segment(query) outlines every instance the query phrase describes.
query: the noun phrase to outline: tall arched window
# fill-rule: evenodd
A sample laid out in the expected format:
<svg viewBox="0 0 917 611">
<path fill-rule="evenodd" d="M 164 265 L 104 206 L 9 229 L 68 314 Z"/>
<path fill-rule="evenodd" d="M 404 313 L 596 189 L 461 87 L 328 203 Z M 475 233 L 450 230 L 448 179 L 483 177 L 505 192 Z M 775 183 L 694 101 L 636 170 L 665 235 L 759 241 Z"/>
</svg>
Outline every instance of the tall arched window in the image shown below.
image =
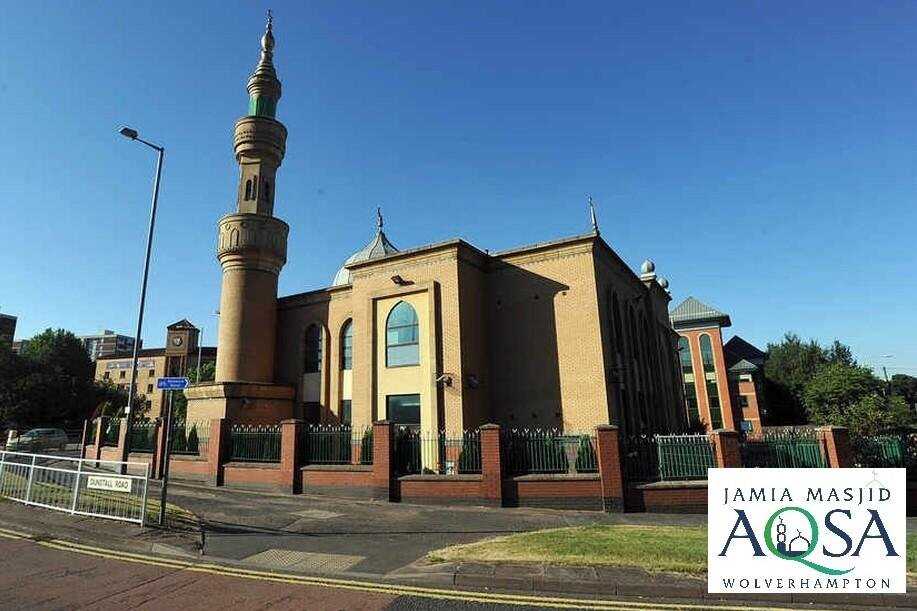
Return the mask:
<svg viewBox="0 0 917 611">
<path fill-rule="evenodd" d="M 252 199 L 257 199 L 258 197 L 258 190 L 259 178 L 258 176 L 254 176 L 253 180 L 252 193 Z"/>
<path fill-rule="evenodd" d="M 706 334 L 700 335 L 700 344 L 704 373 L 705 382 L 708 398 L 712 428 L 718 429 L 723 427 L 723 421 L 715 369 L 714 357 L 711 338 Z"/>
<path fill-rule="evenodd" d="M 699 422 L 700 420 L 697 395 L 693 367 L 691 350 L 688 338 L 681 336 L 678 342 L 679 350 L 688 416 L 691 423 Z"/>
<path fill-rule="evenodd" d="M 247 200 L 251 199 L 252 186 L 252 182 L 251 179 L 246 180 L 245 195 L 244 199 Z"/>
<path fill-rule="evenodd" d="M 413 306 L 401 300 L 390 312 L 386 324 L 386 366 L 391 367 L 415 365 L 419 365 L 419 325 L 417 316 Z"/>
<path fill-rule="evenodd" d="M 305 335 L 305 346 L 304 373 L 320 373 L 322 364 L 322 329 L 320 325 L 316 324 L 312 324 L 307 329 Z"/>
<path fill-rule="evenodd" d="M 342 329 L 341 336 L 341 370 L 352 370 L 353 330 L 352 320 L 348 319 L 345 323 Z"/>
</svg>

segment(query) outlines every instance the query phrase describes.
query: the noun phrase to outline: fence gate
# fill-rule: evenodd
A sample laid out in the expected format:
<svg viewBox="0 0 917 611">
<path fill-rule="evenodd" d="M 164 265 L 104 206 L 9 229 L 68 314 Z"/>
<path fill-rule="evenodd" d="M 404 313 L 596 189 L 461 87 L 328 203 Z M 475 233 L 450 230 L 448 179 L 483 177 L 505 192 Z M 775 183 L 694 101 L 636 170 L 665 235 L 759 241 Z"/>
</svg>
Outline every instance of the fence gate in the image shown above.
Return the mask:
<svg viewBox="0 0 917 611">
<path fill-rule="evenodd" d="M 796 468 L 823 468 L 828 466 L 824 450 L 824 440 L 816 434 L 781 433 L 777 435 L 767 436 L 760 440 L 746 440 L 741 443 L 740 449 L 744 467 Z"/>
<path fill-rule="evenodd" d="M 147 515 L 147 495 L 149 480 L 149 465 L 145 463 L 84 459 L 16 452 L 0 451 L 0 496 L 28 505 L 32 505 L 77 515 L 84 515 L 137 523 L 144 526 Z M 121 470 L 141 471 L 143 475 L 119 474 Z"/>
</svg>

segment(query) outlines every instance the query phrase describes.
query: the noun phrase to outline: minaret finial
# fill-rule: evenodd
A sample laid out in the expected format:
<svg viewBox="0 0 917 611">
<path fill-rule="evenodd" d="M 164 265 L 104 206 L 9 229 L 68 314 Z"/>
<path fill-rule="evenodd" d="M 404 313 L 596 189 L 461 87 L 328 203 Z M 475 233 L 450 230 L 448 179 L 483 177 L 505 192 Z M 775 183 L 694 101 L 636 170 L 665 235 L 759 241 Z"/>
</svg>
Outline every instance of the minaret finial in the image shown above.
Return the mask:
<svg viewBox="0 0 917 611">
<path fill-rule="evenodd" d="M 249 93 L 249 115 L 275 118 L 277 104 L 281 95 L 281 85 L 276 73 L 273 63 L 273 53 L 275 46 L 275 39 L 273 33 L 273 18 L 272 11 L 268 9 L 265 30 L 260 42 L 261 46 L 260 59 L 248 82 L 247 88 Z"/>
<path fill-rule="evenodd" d="M 376 217 L 377 215 L 377 229 L 381 232 L 383 228 L 384 223 L 383 216 L 381 210 L 381 206 L 377 206 Z"/>
<path fill-rule="evenodd" d="M 590 217 L 592 229 L 596 234 L 600 233 L 599 229 L 596 215 L 595 211 L 595 207 L 593 199 L 591 195 L 587 195 L 587 199 L 590 213 Z"/>
</svg>

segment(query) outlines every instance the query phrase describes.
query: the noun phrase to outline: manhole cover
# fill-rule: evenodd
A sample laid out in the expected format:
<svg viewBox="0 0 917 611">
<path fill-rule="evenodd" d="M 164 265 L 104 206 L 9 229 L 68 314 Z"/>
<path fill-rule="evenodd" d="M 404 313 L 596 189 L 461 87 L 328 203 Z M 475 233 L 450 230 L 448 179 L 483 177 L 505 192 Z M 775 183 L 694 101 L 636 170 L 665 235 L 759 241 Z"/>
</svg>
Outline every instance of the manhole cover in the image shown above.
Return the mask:
<svg viewBox="0 0 917 611">
<path fill-rule="evenodd" d="M 304 552 L 292 550 L 278 549 L 270 549 L 242 559 L 245 562 L 265 568 L 325 573 L 339 572 L 347 570 L 364 559 L 364 557 L 335 554 L 328 554 Z"/>
</svg>

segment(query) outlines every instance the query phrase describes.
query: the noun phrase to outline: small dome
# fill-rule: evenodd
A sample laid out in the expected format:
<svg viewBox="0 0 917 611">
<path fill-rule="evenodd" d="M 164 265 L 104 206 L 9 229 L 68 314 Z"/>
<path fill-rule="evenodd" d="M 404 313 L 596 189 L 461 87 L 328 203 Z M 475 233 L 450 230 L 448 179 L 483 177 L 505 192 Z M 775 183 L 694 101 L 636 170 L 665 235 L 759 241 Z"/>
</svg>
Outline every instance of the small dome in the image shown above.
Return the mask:
<svg viewBox="0 0 917 611">
<path fill-rule="evenodd" d="M 379 258 L 399 252 L 397 248 L 390 242 L 380 227 L 372 240 L 365 246 L 350 256 L 344 263 L 334 276 L 332 286 L 346 285 L 352 283 L 351 272 L 347 268 L 348 265 Z"/>
<path fill-rule="evenodd" d="M 649 274 L 655 272 L 655 265 L 652 260 L 646 259 L 641 266 L 641 272 L 644 274 Z"/>
<path fill-rule="evenodd" d="M 663 289 L 667 289 L 669 285 L 669 281 L 665 278 L 661 276 L 658 280 L 658 283 Z"/>
</svg>

